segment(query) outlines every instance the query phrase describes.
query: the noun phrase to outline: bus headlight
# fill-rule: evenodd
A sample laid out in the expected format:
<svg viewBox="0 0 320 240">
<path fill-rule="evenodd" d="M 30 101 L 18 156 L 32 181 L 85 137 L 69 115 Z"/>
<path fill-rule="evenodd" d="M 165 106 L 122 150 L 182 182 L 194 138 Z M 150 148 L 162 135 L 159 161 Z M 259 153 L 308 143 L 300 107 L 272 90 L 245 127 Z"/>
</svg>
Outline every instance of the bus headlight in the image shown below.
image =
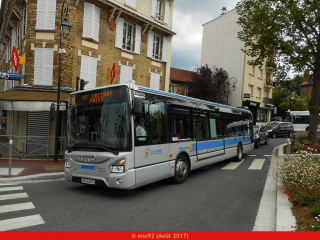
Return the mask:
<svg viewBox="0 0 320 240">
<path fill-rule="evenodd" d="M 125 158 L 121 158 L 123 159 L 116 160 L 116 161 L 112 163 L 111 168 L 111 173 L 123 173 L 125 170 Z"/>
<path fill-rule="evenodd" d="M 65 158 L 65 168 L 70 168 L 70 164 L 69 160 L 72 159 L 70 157 L 66 155 Z"/>
<path fill-rule="evenodd" d="M 125 166 L 113 166 L 115 165 L 111 166 L 111 172 L 114 173 L 123 173 L 125 168 L 123 167 Z"/>
</svg>

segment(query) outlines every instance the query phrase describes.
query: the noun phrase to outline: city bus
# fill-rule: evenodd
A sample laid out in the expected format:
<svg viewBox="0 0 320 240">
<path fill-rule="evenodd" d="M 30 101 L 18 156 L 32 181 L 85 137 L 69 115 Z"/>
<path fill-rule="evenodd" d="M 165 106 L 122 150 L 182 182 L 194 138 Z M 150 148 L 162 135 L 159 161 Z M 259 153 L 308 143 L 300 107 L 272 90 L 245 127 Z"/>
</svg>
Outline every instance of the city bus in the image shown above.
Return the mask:
<svg viewBox="0 0 320 240">
<path fill-rule="evenodd" d="M 183 183 L 187 178 L 190 171 L 227 159 L 234 158 L 235 161 L 241 161 L 244 154 L 253 149 L 254 142 L 253 135 L 253 120 L 251 112 L 246 109 L 232 107 L 139 86 L 127 84 L 119 84 L 71 93 L 68 103 L 67 116 L 67 128 L 68 148 L 65 154 L 65 172 L 66 180 L 79 183 L 97 185 L 121 189 L 132 189 L 170 177 L 176 183 Z M 136 122 L 144 124 L 145 134 L 137 136 L 134 126 Z"/>
<path fill-rule="evenodd" d="M 308 111 L 289 111 L 288 110 L 286 119 L 293 124 L 294 130 L 297 132 L 306 131 L 306 129 L 309 125 L 310 119 L 310 112 Z M 317 128 L 319 128 L 320 124 L 320 119 L 318 122 Z M 319 116 L 320 118 L 320 115 Z"/>
</svg>

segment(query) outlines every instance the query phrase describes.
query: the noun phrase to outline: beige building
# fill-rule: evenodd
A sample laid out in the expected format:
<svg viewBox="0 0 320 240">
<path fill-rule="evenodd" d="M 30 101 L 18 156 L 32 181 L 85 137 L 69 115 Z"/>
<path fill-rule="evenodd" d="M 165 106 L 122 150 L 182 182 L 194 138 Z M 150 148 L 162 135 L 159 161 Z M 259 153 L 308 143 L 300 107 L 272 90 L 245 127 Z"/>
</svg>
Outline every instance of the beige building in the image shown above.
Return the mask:
<svg viewBox="0 0 320 240">
<path fill-rule="evenodd" d="M 224 7 L 222 14 L 218 17 L 207 23 L 203 24 L 203 34 L 201 58 L 201 66 L 208 64 L 209 67 L 220 67 L 224 69 L 229 73 L 230 86 L 235 86 L 234 91 L 231 87 L 228 102 L 231 106 L 238 107 L 242 107 L 247 106 L 253 114 L 255 124 L 265 124 L 270 121 L 271 115 L 273 108 L 272 92 L 273 86 L 273 72 L 274 68 L 266 61 L 262 67 L 248 65 L 247 61 L 252 59 L 240 50 L 244 48 L 244 43 L 237 38 L 237 33 L 242 30 L 237 23 L 238 17 L 235 8 L 227 13 Z"/>
<path fill-rule="evenodd" d="M 110 73 L 115 64 L 116 72 L 113 84 L 122 83 L 128 83 L 165 91 L 169 90 L 172 38 L 175 34 L 172 30 L 174 0 L 71 0 L 67 1 L 45 0 L 6 0 L 1 2 L 0 19 L 0 72 L 21 74 L 21 81 L 16 81 L 5 79 L 0 79 L 0 117 L 8 117 L 6 126 L 0 123 L 0 127 L 5 127 L 7 135 L 25 136 L 40 135 L 50 147 L 41 149 L 43 154 L 52 154 L 53 147 L 50 140 L 55 134 L 55 120 L 49 119 L 49 112 L 50 106 L 57 98 L 61 12 L 63 2 L 69 2 L 67 19 L 71 25 L 71 33 L 66 39 L 62 39 L 62 47 L 66 52 L 62 54 L 61 71 L 61 103 L 66 103 L 70 92 L 75 91 L 77 76 L 89 82 L 84 89 L 88 89 L 111 84 Z M 26 57 L 26 65 L 20 65 L 16 72 L 10 59 L 14 45 L 19 55 Z M 61 137 L 66 135 L 65 123 L 66 119 L 65 107 L 61 107 L 62 123 Z M 38 132 L 30 131 L 41 124 L 43 127 Z"/>
</svg>

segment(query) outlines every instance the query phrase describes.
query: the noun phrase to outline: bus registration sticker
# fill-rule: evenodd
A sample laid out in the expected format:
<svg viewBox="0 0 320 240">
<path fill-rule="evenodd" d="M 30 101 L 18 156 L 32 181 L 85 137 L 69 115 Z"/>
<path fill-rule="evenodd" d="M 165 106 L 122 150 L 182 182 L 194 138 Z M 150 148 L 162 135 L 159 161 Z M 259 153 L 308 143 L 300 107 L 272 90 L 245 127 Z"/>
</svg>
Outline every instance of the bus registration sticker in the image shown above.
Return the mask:
<svg viewBox="0 0 320 240">
<path fill-rule="evenodd" d="M 95 180 L 91 179 L 83 178 L 81 178 L 81 183 L 89 184 L 94 185 L 95 185 Z"/>
</svg>

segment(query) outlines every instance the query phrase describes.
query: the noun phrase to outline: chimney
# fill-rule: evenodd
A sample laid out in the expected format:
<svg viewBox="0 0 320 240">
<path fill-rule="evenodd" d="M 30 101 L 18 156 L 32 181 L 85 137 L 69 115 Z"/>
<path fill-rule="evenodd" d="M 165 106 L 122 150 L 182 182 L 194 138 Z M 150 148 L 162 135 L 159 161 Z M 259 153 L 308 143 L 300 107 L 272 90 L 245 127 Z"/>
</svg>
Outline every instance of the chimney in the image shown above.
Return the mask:
<svg viewBox="0 0 320 240">
<path fill-rule="evenodd" d="M 226 7 L 223 7 L 222 10 L 222 14 L 221 15 L 225 14 L 227 10 Z"/>
</svg>

